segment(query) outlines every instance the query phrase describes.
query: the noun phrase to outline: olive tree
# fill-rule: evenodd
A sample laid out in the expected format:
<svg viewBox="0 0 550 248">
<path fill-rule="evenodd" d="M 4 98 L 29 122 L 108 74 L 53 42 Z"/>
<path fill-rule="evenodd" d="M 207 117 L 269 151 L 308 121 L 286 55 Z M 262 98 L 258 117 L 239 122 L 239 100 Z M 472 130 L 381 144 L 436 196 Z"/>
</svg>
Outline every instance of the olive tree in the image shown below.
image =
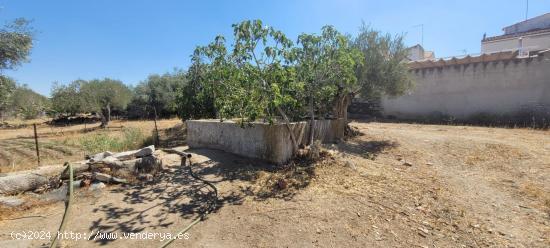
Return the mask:
<svg viewBox="0 0 550 248">
<path fill-rule="evenodd" d="M 13 93 L 16 87 L 16 84 L 14 80 L 8 77 L 0 75 L 0 119 L 2 122 L 10 105 L 10 101 Z"/>
<path fill-rule="evenodd" d="M 347 119 L 347 109 L 350 104 L 352 99 L 358 94 L 362 96 L 377 96 L 386 95 L 393 96 L 402 95 L 414 85 L 408 74 L 408 69 L 406 64 L 406 60 L 408 53 L 403 41 L 403 35 L 392 36 L 389 34 L 383 34 L 363 24 L 359 31 L 359 33 L 352 41 L 352 47 L 360 52 L 359 60 L 356 67 L 355 74 L 357 80 L 357 84 L 339 85 L 336 97 L 333 104 L 334 108 L 334 112 L 336 116 Z"/>
<path fill-rule="evenodd" d="M 124 110 L 132 97 L 132 91 L 124 84 L 120 81 L 107 78 L 100 80 L 96 79 L 83 83 L 80 87 L 80 93 L 86 104 L 82 110 L 92 112 L 98 112 L 101 116 L 101 127 L 106 127 L 111 118 L 111 112 L 113 109 Z"/>
<path fill-rule="evenodd" d="M 80 80 L 80 79 L 72 82 L 67 85 L 63 85 L 58 83 L 59 82 L 54 82 L 51 92 L 51 100 L 52 110 L 57 113 L 61 113 L 66 114 L 73 116 L 84 111 L 86 104 L 85 100 L 82 96 L 80 91 L 82 86 L 87 83 L 85 80 Z"/>
<path fill-rule="evenodd" d="M 37 117 L 46 112 L 49 108 L 50 102 L 48 98 L 42 95 L 35 92 L 26 85 L 17 86 L 13 93 L 12 99 L 10 102 L 11 107 L 14 113 L 21 117 L 25 119 L 32 119 Z"/>
<path fill-rule="evenodd" d="M 134 95 L 128 107 L 128 113 L 130 117 L 134 117 L 138 115 L 143 117 L 150 116 L 155 113 L 162 117 L 169 117 L 177 113 L 177 109 L 176 98 L 179 90 L 186 84 L 186 76 L 184 72 L 180 70 L 176 70 L 172 73 L 166 73 L 162 75 L 155 74 L 149 75 L 147 79 L 139 83 L 134 89 Z"/>
<path fill-rule="evenodd" d="M 16 84 L 14 80 L 4 75 L 1 75 L 1 70 L 14 69 L 24 62 L 28 61 L 28 58 L 33 45 L 33 33 L 28 20 L 22 18 L 18 18 L 0 28 L 0 118 L 3 119 L 9 105 L 13 93 L 16 88 Z"/>
<path fill-rule="evenodd" d="M 28 57 L 33 45 L 33 33 L 29 21 L 23 18 L 19 18 L 5 25 L 4 27 L 0 28 L 0 70 L 9 69 L 13 69 L 17 67 L 22 63 L 28 61 Z"/>
</svg>

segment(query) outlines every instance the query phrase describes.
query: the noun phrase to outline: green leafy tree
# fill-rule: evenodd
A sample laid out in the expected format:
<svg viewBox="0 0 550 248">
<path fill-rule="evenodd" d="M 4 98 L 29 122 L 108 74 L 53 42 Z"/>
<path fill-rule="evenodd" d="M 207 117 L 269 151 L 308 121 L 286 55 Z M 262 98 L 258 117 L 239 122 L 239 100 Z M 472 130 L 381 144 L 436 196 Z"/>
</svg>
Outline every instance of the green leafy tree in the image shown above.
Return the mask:
<svg viewBox="0 0 550 248">
<path fill-rule="evenodd" d="M 9 108 L 12 95 L 16 87 L 16 84 L 14 80 L 6 76 L 4 76 L 0 75 L 0 120 L 3 121 L 5 116 L 6 115 Z"/>
<path fill-rule="evenodd" d="M 187 72 L 187 82 L 178 92 L 176 99 L 178 107 L 178 113 L 180 117 L 184 119 L 205 118 L 212 118 L 216 117 L 216 111 L 214 105 L 214 98 L 215 94 L 213 91 L 212 82 L 207 80 L 208 65 L 203 62 L 202 47 L 198 47 L 194 52 L 191 58 L 192 63 Z"/>
<path fill-rule="evenodd" d="M 49 99 L 46 97 L 33 91 L 25 85 L 21 86 L 18 86 L 13 93 L 12 100 L 10 104 L 13 112 L 25 119 L 31 119 L 36 118 L 45 113 L 49 109 L 50 103 Z"/>
<path fill-rule="evenodd" d="M 0 70 L 9 69 L 14 69 L 22 63 L 28 61 L 28 57 L 32 48 L 33 42 L 33 33 L 29 21 L 23 18 L 19 18 L 10 23 L 6 24 L 3 28 L 0 29 Z"/>
<path fill-rule="evenodd" d="M 134 90 L 134 96 L 131 102 L 128 106 L 128 113 L 130 117 L 143 116 L 150 116 L 156 112 L 161 117 L 169 117 L 177 113 L 176 99 L 178 92 L 186 83 L 186 76 L 184 72 L 180 70 L 177 70 L 172 73 L 167 73 L 163 75 L 152 74 L 144 81 L 139 83 Z"/>
<path fill-rule="evenodd" d="M 120 111 L 124 110 L 132 98 L 132 91 L 124 84 L 120 81 L 106 78 L 101 80 L 95 79 L 82 84 L 80 88 L 80 93 L 86 104 L 81 111 L 98 112 L 101 116 L 101 127 L 106 127 L 111 119 L 111 113 L 113 109 L 120 110 Z"/>
<path fill-rule="evenodd" d="M 292 60 L 292 53 L 291 49 L 293 44 L 282 32 L 268 26 L 264 26 L 260 20 L 249 20 L 233 25 L 234 43 L 232 51 L 226 59 L 216 56 L 213 61 L 228 61 L 221 66 L 221 78 L 219 82 L 220 96 L 216 95 L 215 102 L 221 116 L 236 116 L 243 122 L 250 122 L 262 117 L 267 121 L 272 122 L 275 115 L 282 117 L 289 132 L 295 151 L 299 148 L 293 131 L 290 126 L 290 120 L 284 109 L 293 107 L 296 103 L 296 92 L 304 89 L 295 80 L 295 69 L 290 64 Z"/>
<path fill-rule="evenodd" d="M 33 33 L 28 20 L 21 18 L 19 18 L 1 28 L 0 27 L 0 118 L 3 120 L 10 103 L 13 92 L 16 88 L 16 84 L 14 80 L 4 75 L 1 75 L 1 70 L 14 69 L 23 63 L 27 61 L 33 44 Z"/>
<path fill-rule="evenodd" d="M 332 26 L 326 26 L 322 28 L 322 34 L 318 36 L 314 34 L 301 34 L 298 38 L 298 46 L 295 50 L 296 55 L 298 80 L 304 82 L 307 94 L 304 100 L 308 101 L 311 129 L 309 140 L 309 144 L 313 144 L 314 134 L 314 123 L 315 111 L 320 115 L 328 115 L 330 111 L 330 104 L 336 96 L 339 87 L 350 87 L 356 84 L 355 69 L 359 55 L 358 51 L 350 47 L 348 37 L 341 34 Z"/>
<path fill-rule="evenodd" d="M 353 41 L 352 46 L 361 52 L 360 60 L 356 69 L 357 84 L 348 86 L 341 87 L 338 92 L 338 96 L 334 104 L 335 113 L 341 117 L 347 118 L 347 108 L 356 94 L 360 94 L 363 97 L 379 97 L 383 95 L 394 96 L 402 95 L 409 89 L 414 86 L 408 74 L 408 69 L 405 62 L 408 54 L 407 50 L 403 42 L 404 37 L 400 35 L 392 36 L 389 34 L 383 34 L 363 24 L 358 35 Z"/>
<path fill-rule="evenodd" d="M 180 116 L 187 118 L 201 117 L 238 118 L 244 124 L 262 118 L 269 123 L 280 117 L 288 128 L 295 150 L 297 143 L 289 124 L 290 120 L 302 120 L 307 114 L 313 121 L 316 114 L 321 117 L 327 116 L 347 119 L 347 109 L 353 97 L 358 94 L 396 95 L 401 94 L 411 86 L 404 60 L 407 54 L 401 36 L 391 37 L 372 30 L 363 25 L 358 36 L 354 38 L 341 34 L 332 26 L 323 27 L 321 35 L 309 34 L 300 35 L 296 46 L 280 31 L 264 25 L 260 20 L 249 20 L 233 25 L 234 44 L 229 48 L 223 37 L 219 36 L 209 45 L 197 48 L 192 57 L 192 64 L 188 71 L 188 82 L 179 93 L 177 99 Z M 312 132 L 309 143 L 314 139 Z"/>
<path fill-rule="evenodd" d="M 74 81 L 67 85 L 62 85 L 56 82 L 53 85 L 51 92 L 51 100 L 52 110 L 57 113 L 66 114 L 73 116 L 78 113 L 85 112 L 85 107 L 86 103 L 81 94 L 80 90 L 82 86 L 87 83 L 85 80 L 79 80 Z"/>
</svg>

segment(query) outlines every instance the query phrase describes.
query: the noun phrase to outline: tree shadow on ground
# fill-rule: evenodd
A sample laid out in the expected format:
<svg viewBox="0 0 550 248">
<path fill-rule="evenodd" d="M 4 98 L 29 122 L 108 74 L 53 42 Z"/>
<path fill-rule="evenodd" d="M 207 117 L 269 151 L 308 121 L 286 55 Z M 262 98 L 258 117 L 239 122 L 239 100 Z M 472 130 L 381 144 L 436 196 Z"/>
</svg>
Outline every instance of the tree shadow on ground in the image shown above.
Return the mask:
<svg viewBox="0 0 550 248">
<path fill-rule="evenodd" d="M 203 163 L 203 168 L 196 173 L 200 176 L 207 179 L 210 177 L 219 178 L 220 181 L 235 182 L 235 181 L 246 182 L 243 184 L 239 184 L 237 188 L 233 189 L 233 193 L 246 197 L 250 197 L 252 200 L 261 201 L 271 198 L 290 200 L 297 194 L 300 189 L 306 187 L 314 176 L 314 169 L 311 161 L 306 161 L 302 159 L 295 159 L 284 165 L 275 165 L 264 161 L 237 156 L 214 150 L 204 149 L 195 149 L 189 151 L 210 158 L 210 161 Z"/>
<path fill-rule="evenodd" d="M 389 140 L 363 140 L 358 138 L 354 138 L 344 142 L 340 143 L 335 147 L 338 151 L 351 154 L 360 156 L 364 158 L 370 159 L 374 159 L 381 153 L 388 149 L 394 148 L 400 146 L 397 142 Z"/>
<path fill-rule="evenodd" d="M 103 233 L 135 233 L 156 228 L 164 228 L 173 225 L 174 214 L 181 218 L 188 219 L 194 219 L 207 211 L 216 212 L 227 204 L 240 205 L 248 194 L 237 185 L 226 183 L 236 181 L 251 182 L 255 181 L 255 173 L 259 171 L 273 171 L 277 170 L 276 166 L 261 161 L 245 158 L 219 151 L 202 149 L 189 151 L 197 155 L 204 157 L 206 161 L 193 161 L 192 169 L 195 175 L 210 182 L 218 188 L 217 201 L 213 205 L 214 191 L 204 183 L 192 177 L 187 167 L 177 166 L 155 175 L 153 182 L 121 186 L 110 190 L 110 194 L 122 194 L 121 202 L 112 202 L 103 204 L 94 209 L 94 213 L 103 213 L 101 217 L 91 223 L 89 230 L 95 232 L 99 231 Z M 109 244 L 115 239 L 98 239 L 93 241 L 103 246 Z"/>
<path fill-rule="evenodd" d="M 114 194 L 122 194 L 121 203 L 106 203 L 93 210 L 104 215 L 92 223 L 89 230 L 108 233 L 121 232 L 133 233 L 156 228 L 165 228 L 174 224 L 174 215 L 186 219 L 193 219 L 208 210 L 214 193 L 207 185 L 191 176 L 187 167 L 176 166 L 155 176 L 153 182 L 122 186 L 109 191 Z M 211 212 L 217 212 L 226 205 L 241 205 L 245 198 L 257 201 L 263 201 L 274 198 L 276 199 L 291 200 L 316 177 L 315 167 L 321 163 L 332 164 L 336 162 L 335 158 L 325 152 L 321 159 L 317 161 L 312 161 L 306 158 L 296 159 L 283 166 L 275 165 L 261 160 L 247 158 L 217 150 L 205 149 L 186 150 L 194 155 L 191 159 L 193 163 L 192 168 L 195 175 L 210 182 L 218 188 L 218 195 L 215 208 Z M 376 154 L 396 144 L 389 141 L 363 141 L 359 139 L 352 139 L 337 146 L 339 150 L 363 156 L 373 156 L 368 154 Z M 108 244 L 115 240 L 103 239 L 94 241 L 102 245 Z"/>
</svg>

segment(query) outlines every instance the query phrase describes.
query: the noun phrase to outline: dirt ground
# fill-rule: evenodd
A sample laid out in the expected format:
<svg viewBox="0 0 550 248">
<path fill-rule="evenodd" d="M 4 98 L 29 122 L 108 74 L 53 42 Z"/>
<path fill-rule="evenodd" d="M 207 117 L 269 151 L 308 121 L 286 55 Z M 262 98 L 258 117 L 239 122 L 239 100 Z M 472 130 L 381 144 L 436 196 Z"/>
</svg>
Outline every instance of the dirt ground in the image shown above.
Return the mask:
<svg viewBox="0 0 550 248">
<path fill-rule="evenodd" d="M 218 204 L 215 211 L 188 231 L 185 238 L 175 241 L 171 246 L 207 247 L 550 247 L 550 132 L 537 130 L 450 126 L 354 122 L 351 124 L 365 134 L 327 147 L 330 156 L 313 167 L 295 167 L 281 172 L 264 163 L 213 150 L 192 150 L 195 171 L 203 178 L 213 181 L 218 190 Z M 162 244 L 160 238 L 144 239 L 124 239 L 122 233 L 175 233 L 189 224 L 197 216 L 210 194 L 206 186 L 190 177 L 186 169 L 180 167 L 178 155 L 162 154 L 164 163 L 172 170 L 155 177 L 155 183 L 130 186 L 109 186 L 102 190 L 92 191 L 85 189 L 79 190 L 66 230 L 86 235 L 86 240 L 63 240 L 64 247 L 154 247 Z M 11 234 L 26 231 L 42 231 L 54 233 L 60 223 L 64 207 L 62 201 L 44 206 L 16 212 L 0 222 L 0 247 L 32 247 L 49 245 L 49 240 L 12 240 Z M 98 232 L 119 235 L 116 239 L 93 239 Z"/>
</svg>

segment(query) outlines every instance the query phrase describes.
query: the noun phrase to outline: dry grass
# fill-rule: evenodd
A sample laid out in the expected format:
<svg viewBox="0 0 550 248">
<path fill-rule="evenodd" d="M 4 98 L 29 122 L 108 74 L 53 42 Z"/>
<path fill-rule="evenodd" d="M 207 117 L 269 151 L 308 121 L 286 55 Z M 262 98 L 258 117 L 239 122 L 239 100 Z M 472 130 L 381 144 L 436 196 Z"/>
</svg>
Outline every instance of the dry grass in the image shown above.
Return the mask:
<svg viewBox="0 0 550 248">
<path fill-rule="evenodd" d="M 137 148 L 145 144 L 151 143 L 151 138 L 154 128 L 154 121 L 124 121 L 116 120 L 109 123 L 108 129 L 98 129 L 99 124 L 84 124 L 61 127 L 42 124 L 38 126 L 37 130 L 39 138 L 39 145 L 42 165 L 60 164 L 66 161 L 75 161 L 82 160 L 85 155 L 91 154 L 105 150 L 110 150 L 114 152 L 119 151 Z M 33 130 L 32 126 L 18 129 L 0 129 L 0 172 L 6 172 L 32 169 L 37 167 Z M 171 128 L 182 121 L 178 119 L 168 119 L 157 121 L 159 130 Z M 45 120 L 29 120 L 24 122 L 32 123 L 42 122 Z"/>
</svg>

